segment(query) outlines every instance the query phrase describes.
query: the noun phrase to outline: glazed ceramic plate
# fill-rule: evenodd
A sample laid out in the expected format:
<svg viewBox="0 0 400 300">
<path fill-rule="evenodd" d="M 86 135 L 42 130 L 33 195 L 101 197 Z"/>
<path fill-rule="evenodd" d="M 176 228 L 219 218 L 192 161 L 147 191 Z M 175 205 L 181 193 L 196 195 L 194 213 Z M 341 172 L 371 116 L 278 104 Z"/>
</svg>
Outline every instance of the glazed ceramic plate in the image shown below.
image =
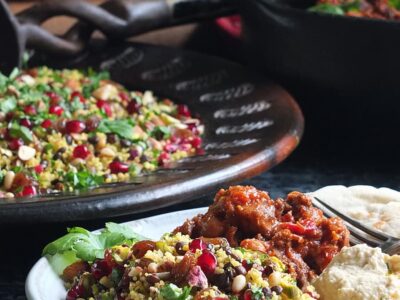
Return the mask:
<svg viewBox="0 0 400 300">
<path fill-rule="evenodd" d="M 29 273 L 25 285 L 26 295 L 29 300 L 64 300 L 66 296 L 66 291 L 62 282 L 49 264 L 46 258 L 41 258 L 34 266 Z M 200 208 L 198 209 L 194 209 L 175 212 L 129 222 L 124 224 L 130 225 L 138 233 L 151 239 L 158 240 L 164 233 L 172 231 L 175 228 L 183 223 L 186 219 L 194 216 L 207 210 L 207 208 Z"/>
<path fill-rule="evenodd" d="M 72 61 L 68 61 L 37 56 L 32 60 L 36 64 L 43 64 L 59 68 L 64 67 L 77 68 L 90 66 L 98 69 L 109 70 L 112 79 L 132 89 L 154 91 L 156 95 L 169 98 L 179 103 L 186 103 L 205 125 L 204 144 L 205 154 L 181 160 L 168 168 L 160 169 L 154 173 L 136 178 L 128 183 L 110 184 L 92 190 L 17 200 L 13 203 L 0 202 L 0 223 L 55 222 L 85 220 L 137 213 L 190 200 L 196 197 L 215 191 L 216 188 L 254 176 L 272 167 L 285 159 L 298 144 L 303 130 L 303 119 L 300 109 L 290 95 L 280 87 L 259 75 L 251 73 L 239 65 L 216 58 L 175 49 L 128 43 L 112 47 L 105 47 L 98 43 L 92 47 L 89 53 Z"/>
</svg>

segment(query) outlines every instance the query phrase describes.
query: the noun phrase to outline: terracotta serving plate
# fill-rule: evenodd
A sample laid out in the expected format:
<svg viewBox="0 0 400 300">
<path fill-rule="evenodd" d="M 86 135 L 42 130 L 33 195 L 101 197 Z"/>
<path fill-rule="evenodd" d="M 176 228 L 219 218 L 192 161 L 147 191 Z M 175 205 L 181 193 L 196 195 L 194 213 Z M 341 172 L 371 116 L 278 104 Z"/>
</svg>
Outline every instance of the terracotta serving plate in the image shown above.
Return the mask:
<svg viewBox="0 0 400 300">
<path fill-rule="evenodd" d="M 185 159 L 167 168 L 160 169 L 154 173 L 136 178 L 129 183 L 107 185 L 93 190 L 23 199 L 16 199 L 14 203 L 0 202 L 0 223 L 58 222 L 83 220 L 132 214 L 187 201 L 210 192 L 214 192 L 216 188 L 254 176 L 276 165 L 288 156 L 298 144 L 303 130 L 303 119 L 301 111 L 290 95 L 280 87 L 259 75 L 251 73 L 239 65 L 216 58 L 179 50 L 131 43 L 106 48 L 97 42 L 89 52 L 71 62 L 54 58 L 36 56 L 33 60 L 33 64 L 44 64 L 54 67 L 91 67 L 109 70 L 112 79 L 123 84 L 131 89 L 152 90 L 158 95 L 172 99 L 177 102 L 188 104 L 192 112 L 196 112 L 205 125 L 204 144 L 205 154 Z"/>
</svg>

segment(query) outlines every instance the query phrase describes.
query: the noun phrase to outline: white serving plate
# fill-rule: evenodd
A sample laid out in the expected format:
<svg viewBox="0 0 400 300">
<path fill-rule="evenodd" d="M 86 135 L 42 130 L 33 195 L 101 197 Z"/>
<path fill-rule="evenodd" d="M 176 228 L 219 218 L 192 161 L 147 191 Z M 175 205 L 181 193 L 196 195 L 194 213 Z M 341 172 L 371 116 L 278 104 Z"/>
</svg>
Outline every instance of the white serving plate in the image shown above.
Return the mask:
<svg viewBox="0 0 400 300">
<path fill-rule="evenodd" d="M 61 280 L 51 267 L 47 259 L 42 257 L 33 267 L 30 271 L 26 280 L 25 289 L 26 295 L 28 300 L 65 300 L 66 296 L 66 291 Z M 185 220 L 194 216 L 207 210 L 207 208 L 199 208 L 197 209 L 193 209 L 169 213 L 125 223 L 124 224 L 130 225 L 136 232 L 151 239 L 159 239 L 164 233 L 172 231 L 173 229 L 182 224 Z"/>
</svg>

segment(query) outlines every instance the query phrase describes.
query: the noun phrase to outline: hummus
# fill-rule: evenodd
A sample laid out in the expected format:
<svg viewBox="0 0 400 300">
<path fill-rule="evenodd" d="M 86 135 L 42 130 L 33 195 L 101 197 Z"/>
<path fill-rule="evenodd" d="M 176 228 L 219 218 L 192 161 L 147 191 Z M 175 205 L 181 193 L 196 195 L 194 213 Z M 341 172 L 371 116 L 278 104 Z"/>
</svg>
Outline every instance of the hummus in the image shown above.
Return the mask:
<svg viewBox="0 0 400 300">
<path fill-rule="evenodd" d="M 341 212 L 351 217 L 360 221 L 364 224 L 372 227 L 387 234 L 400 238 L 400 218 L 398 217 L 400 213 L 400 192 L 386 188 L 376 188 L 369 186 L 363 186 L 358 186 L 347 187 L 343 186 L 327 186 L 312 193 L 309 195 L 317 197 L 329 204 Z"/>
<path fill-rule="evenodd" d="M 344 247 L 338 255 L 334 257 L 329 265 L 313 283 L 316 290 L 320 295 L 322 300 L 391 300 L 400 299 L 400 255 L 389 256 L 381 252 L 381 248 L 372 248 L 366 245 L 357 245 L 352 247 Z"/>
</svg>

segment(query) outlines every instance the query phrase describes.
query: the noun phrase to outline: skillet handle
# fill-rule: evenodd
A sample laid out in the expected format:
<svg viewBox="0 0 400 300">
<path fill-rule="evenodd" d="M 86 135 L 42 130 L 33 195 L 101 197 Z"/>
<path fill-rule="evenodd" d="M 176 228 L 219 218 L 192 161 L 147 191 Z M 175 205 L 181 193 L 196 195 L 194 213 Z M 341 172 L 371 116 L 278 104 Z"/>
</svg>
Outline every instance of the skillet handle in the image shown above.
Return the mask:
<svg viewBox="0 0 400 300">
<path fill-rule="evenodd" d="M 156 29 L 212 18 L 229 14 L 234 12 L 237 0 L 115 0 L 110 0 L 98 6 L 82 1 L 70 0 L 68 1 L 49 1 L 34 6 L 18 14 L 17 18 L 20 24 L 21 34 L 25 38 L 27 47 L 37 49 L 54 54 L 67 55 L 74 55 L 84 50 L 94 30 L 99 30 L 110 39 L 123 39 Z M 56 36 L 43 29 L 40 25 L 47 20 L 58 15 L 65 15 L 77 18 L 80 22 L 76 24 L 63 36 Z"/>
</svg>

